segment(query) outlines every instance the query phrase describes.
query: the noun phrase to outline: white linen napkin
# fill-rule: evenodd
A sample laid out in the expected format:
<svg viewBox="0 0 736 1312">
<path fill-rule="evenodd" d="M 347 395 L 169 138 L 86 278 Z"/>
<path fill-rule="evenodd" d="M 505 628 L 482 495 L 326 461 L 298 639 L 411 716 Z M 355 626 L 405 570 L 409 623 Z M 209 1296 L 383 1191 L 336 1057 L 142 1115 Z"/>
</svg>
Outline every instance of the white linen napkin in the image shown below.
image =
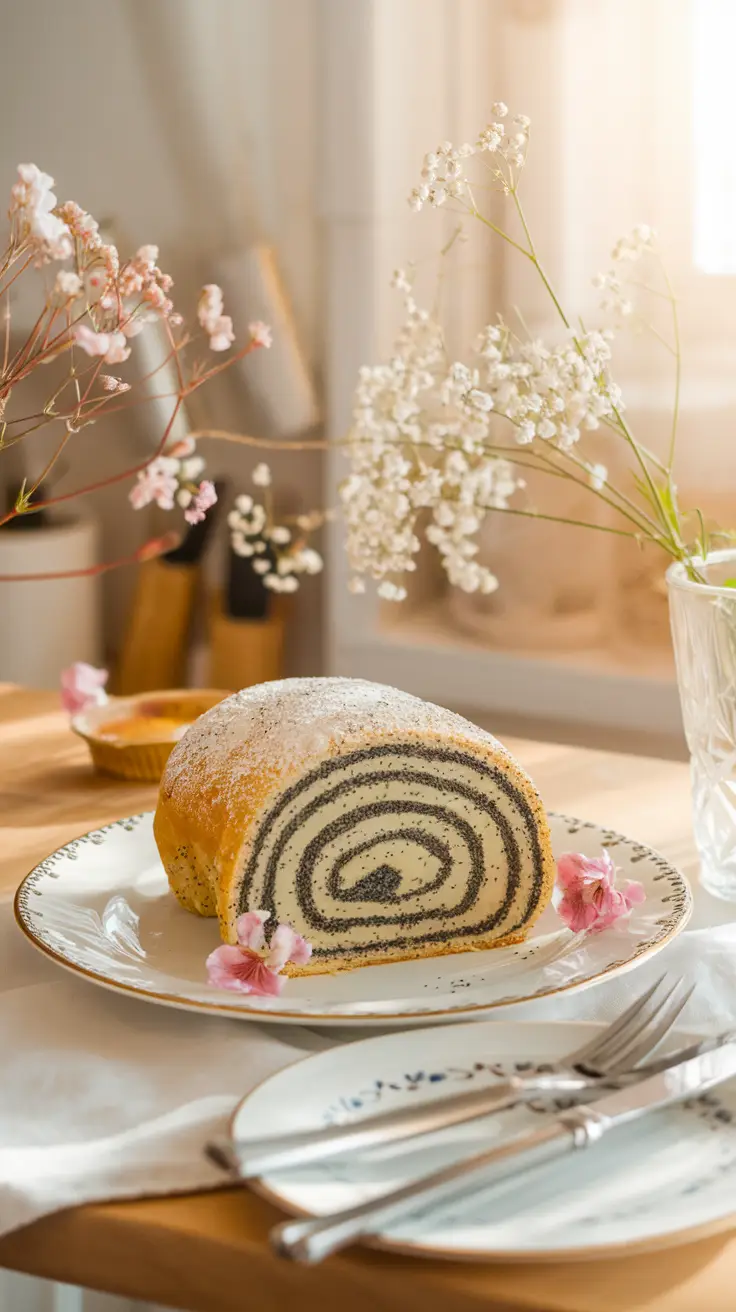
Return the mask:
<svg viewBox="0 0 736 1312">
<path fill-rule="evenodd" d="M 122 997 L 75 978 L 37 953 L 18 933 L 9 904 L 1 904 L 0 919 L 0 1235 L 44 1214 L 83 1202 L 206 1189 L 223 1184 L 225 1178 L 202 1154 L 208 1138 L 226 1132 L 229 1117 L 241 1097 L 266 1077 L 309 1052 L 330 1044 L 330 1038 L 300 1028 L 263 1025 L 187 1013 Z"/>
<path fill-rule="evenodd" d="M 9 904 L 1 904 L 0 919 L 0 1234 L 15 1229 L 46 1213 L 86 1202 L 207 1189 L 224 1183 L 222 1176 L 202 1155 L 206 1140 L 223 1133 L 238 1101 L 259 1082 L 282 1067 L 339 1040 L 371 1037 L 373 1030 L 316 1033 L 301 1027 L 269 1026 L 183 1012 L 116 995 L 70 975 L 38 954 L 17 932 Z M 497 1019 L 610 1019 L 664 969 L 683 974 L 699 986 L 683 1017 L 683 1026 L 704 1032 L 736 1025 L 736 927 L 736 923 L 685 933 L 651 962 L 596 987 L 500 1011 Z"/>
</svg>

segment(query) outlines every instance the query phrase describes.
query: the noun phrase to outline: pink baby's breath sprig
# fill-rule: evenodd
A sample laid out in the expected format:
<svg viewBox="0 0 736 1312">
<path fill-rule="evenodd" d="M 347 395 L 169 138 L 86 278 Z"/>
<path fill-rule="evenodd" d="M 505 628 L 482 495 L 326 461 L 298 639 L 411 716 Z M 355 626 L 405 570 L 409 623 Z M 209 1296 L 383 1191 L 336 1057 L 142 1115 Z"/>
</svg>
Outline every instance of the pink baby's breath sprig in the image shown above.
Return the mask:
<svg viewBox="0 0 736 1312">
<path fill-rule="evenodd" d="M 241 914 L 236 923 L 237 944 L 219 946 L 206 958 L 206 969 L 209 983 L 216 988 L 258 996 L 279 996 L 286 982 L 282 972 L 286 964 L 305 965 L 312 955 L 312 946 L 287 924 L 278 924 L 267 947 L 265 939 L 265 926 L 271 914 L 263 909 Z"/>
<path fill-rule="evenodd" d="M 209 337 L 209 348 L 216 352 L 227 350 L 235 340 L 231 318 L 224 314 L 224 303 L 222 289 L 217 284 L 208 284 L 203 287 L 198 304 L 198 321 Z"/>
<path fill-rule="evenodd" d="M 263 323 L 253 325 L 245 342 L 238 347 L 231 317 L 225 313 L 221 289 L 212 283 L 203 288 L 197 315 L 213 352 L 227 353 L 227 359 L 214 364 L 187 357 L 193 339 L 172 299 L 173 280 L 159 265 L 159 247 L 148 242 L 125 259 L 114 244 L 105 240 L 96 218 L 73 200 L 58 203 L 53 178 L 33 164 L 21 164 L 10 195 L 8 245 L 0 257 L 0 319 L 5 329 L 5 342 L 0 341 L 0 448 L 17 444 L 42 428 L 57 426 L 58 442 L 39 478 L 24 483 L 15 505 L 0 515 L 0 526 L 21 515 L 32 514 L 126 480 L 135 480 L 129 497 L 136 510 L 154 503 L 167 510 L 180 509 L 187 523 L 198 524 L 217 500 L 213 482 L 203 475 L 204 465 L 192 438 L 171 440 L 185 398 L 255 350 L 270 345 L 270 329 Z M 169 414 L 163 433 L 148 459 L 62 494 L 42 496 L 59 456 L 76 433 L 105 416 L 156 398 L 151 382 L 163 368 L 173 369 L 177 389 L 165 391 Z M 19 277 L 54 262 L 65 266 L 44 280 L 39 312 L 27 340 L 11 350 L 12 307 L 7 293 Z M 129 380 L 103 367 L 124 365 L 138 351 L 137 338 L 157 325 L 169 343 L 159 364 Z M 57 364 L 47 403 L 35 411 L 15 394 L 33 371 L 53 361 Z M 162 538 L 147 543 L 125 561 L 160 553 Z M 86 568 L 83 573 L 103 573 L 123 560 Z M 68 378 L 59 380 L 58 366 L 68 359 Z M 68 577 L 51 572 L 38 577 Z"/>
<path fill-rule="evenodd" d="M 272 329 L 262 321 L 254 321 L 249 323 L 248 328 L 251 340 L 254 344 L 267 349 L 271 347 L 273 343 Z"/>
</svg>

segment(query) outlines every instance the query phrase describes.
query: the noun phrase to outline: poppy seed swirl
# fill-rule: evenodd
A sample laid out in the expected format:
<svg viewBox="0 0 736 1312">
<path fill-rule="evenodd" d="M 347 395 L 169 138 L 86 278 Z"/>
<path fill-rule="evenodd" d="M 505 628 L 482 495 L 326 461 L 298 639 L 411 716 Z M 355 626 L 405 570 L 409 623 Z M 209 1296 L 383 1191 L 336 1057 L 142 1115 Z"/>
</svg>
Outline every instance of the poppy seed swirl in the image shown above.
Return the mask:
<svg viewBox="0 0 736 1312">
<path fill-rule="evenodd" d="M 319 944 L 314 951 L 329 960 L 355 951 L 364 930 L 366 951 L 378 929 L 384 949 L 410 948 L 416 938 L 435 944 L 487 934 L 506 920 L 519 891 L 522 855 L 514 826 L 492 795 L 497 789 L 515 811 L 532 858 L 533 878 L 507 933 L 524 924 L 537 906 L 543 885 L 543 865 L 532 810 L 522 792 L 496 767 L 460 750 L 406 743 L 380 745 L 322 762 L 282 794 L 274 807 L 263 816 L 240 886 L 239 912 L 258 902 L 276 920 L 287 917 L 298 931 Z M 503 870 L 489 868 L 482 834 L 494 828 L 504 855 Z M 281 906 L 278 892 L 279 876 L 293 870 L 295 906 Z M 478 906 L 481 890 L 494 877 L 500 886 L 495 907 Z M 340 935 L 347 932 L 351 941 L 340 942 Z"/>
</svg>

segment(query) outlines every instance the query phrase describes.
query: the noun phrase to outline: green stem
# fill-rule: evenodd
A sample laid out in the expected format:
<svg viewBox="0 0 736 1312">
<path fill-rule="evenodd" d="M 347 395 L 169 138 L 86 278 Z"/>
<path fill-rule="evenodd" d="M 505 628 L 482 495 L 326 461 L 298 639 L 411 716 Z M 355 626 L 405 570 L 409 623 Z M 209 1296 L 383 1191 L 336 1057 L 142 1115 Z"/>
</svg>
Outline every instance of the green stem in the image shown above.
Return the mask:
<svg viewBox="0 0 736 1312">
<path fill-rule="evenodd" d="M 570 323 L 538 258 L 534 244 L 516 188 L 511 188 L 511 194 L 529 246 L 529 257 L 532 261 L 565 327 L 570 329 Z"/>
<path fill-rule="evenodd" d="M 667 475 L 667 468 L 655 453 L 648 448 L 637 439 L 638 448 L 646 459 L 663 474 Z M 626 436 L 617 423 L 612 422 L 609 418 L 603 417 L 601 421 L 603 425 L 626 441 Z"/>
<path fill-rule="evenodd" d="M 662 544 L 668 550 L 675 548 L 674 554 L 682 554 L 683 545 L 674 537 L 661 496 L 653 480 L 639 445 L 623 419 L 618 407 L 613 407 L 613 412 L 622 433 L 635 455 L 650 491 L 654 507 L 658 511 L 665 534 Z M 510 190 L 529 248 L 518 247 L 534 265 L 552 301 L 563 324 L 569 330 L 571 325 L 538 258 L 534 244 L 516 188 L 512 186 Z M 495 226 L 486 221 L 495 230 Z"/>
<path fill-rule="evenodd" d="M 681 375 L 681 344 L 679 326 L 679 320 L 676 298 L 664 263 L 660 261 L 671 305 L 674 341 L 675 369 L 675 377 L 672 422 L 667 464 L 668 475 L 671 479 L 673 469 L 680 405 Z"/>
<path fill-rule="evenodd" d="M 558 471 L 562 475 L 596 496 L 620 515 L 632 523 L 656 543 L 663 546 L 664 542 L 656 522 L 643 513 L 627 496 L 606 481 L 605 487 L 629 509 L 625 509 L 600 489 L 593 487 L 587 479 L 581 479 L 562 471 Z M 564 452 L 556 448 L 557 455 L 569 460 L 578 468 L 588 473 L 587 466 L 570 452 Z M 546 467 L 544 472 L 551 474 L 555 473 L 553 460 L 538 453 L 540 459 L 545 460 Z"/>
<path fill-rule="evenodd" d="M 474 204 L 470 211 L 471 216 L 477 219 L 482 223 L 528 259 L 535 263 L 534 257 L 529 250 L 515 240 L 501 228 L 495 224 L 481 213 Z"/>
<path fill-rule="evenodd" d="M 518 508 L 479 505 L 479 508 L 489 513 L 493 512 L 521 516 L 551 522 L 586 528 L 632 539 L 641 542 L 641 535 L 607 525 L 603 525 L 560 516 L 556 516 L 540 512 Z"/>
<path fill-rule="evenodd" d="M 653 480 L 638 443 L 626 424 L 621 413 L 618 408 L 614 407 L 613 412 L 622 432 L 633 452 L 638 462 L 650 491 L 654 508 L 659 511 L 660 518 L 668 541 L 675 547 L 674 555 L 679 559 L 684 550 L 684 546 L 679 538 L 675 538 L 660 492 Z"/>
</svg>

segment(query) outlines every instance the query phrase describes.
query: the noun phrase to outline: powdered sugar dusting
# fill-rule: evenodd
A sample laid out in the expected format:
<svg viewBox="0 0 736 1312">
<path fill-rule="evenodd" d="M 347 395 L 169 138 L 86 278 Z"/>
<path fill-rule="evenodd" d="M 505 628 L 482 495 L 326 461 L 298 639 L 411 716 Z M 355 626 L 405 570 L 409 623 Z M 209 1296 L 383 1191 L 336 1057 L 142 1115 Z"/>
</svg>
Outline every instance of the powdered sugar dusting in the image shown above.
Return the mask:
<svg viewBox="0 0 736 1312">
<path fill-rule="evenodd" d="M 254 686 L 228 698 L 205 714 L 191 726 L 172 752 L 162 783 L 168 792 L 180 785 L 187 787 L 196 773 L 197 783 L 221 795 L 222 789 L 242 791 L 250 773 L 274 772 L 297 773 L 316 758 L 403 736 L 445 735 L 500 749 L 493 736 L 455 713 L 388 686 L 346 678 L 304 678 L 282 680 Z"/>
</svg>

